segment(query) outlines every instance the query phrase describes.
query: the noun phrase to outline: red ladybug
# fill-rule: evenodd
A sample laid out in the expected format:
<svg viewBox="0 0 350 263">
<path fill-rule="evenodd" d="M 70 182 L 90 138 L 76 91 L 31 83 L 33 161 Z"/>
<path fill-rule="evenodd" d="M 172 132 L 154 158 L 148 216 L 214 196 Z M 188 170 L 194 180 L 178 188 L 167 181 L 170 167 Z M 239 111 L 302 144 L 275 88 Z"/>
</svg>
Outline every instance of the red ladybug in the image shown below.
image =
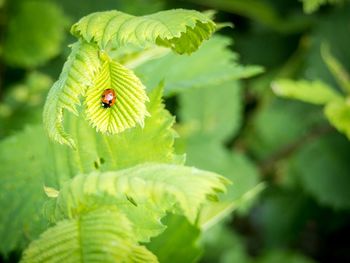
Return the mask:
<svg viewBox="0 0 350 263">
<path fill-rule="evenodd" d="M 116 94 L 114 90 L 112 89 L 105 89 L 101 97 L 101 104 L 103 108 L 109 108 L 115 104 L 116 98 Z"/>
</svg>

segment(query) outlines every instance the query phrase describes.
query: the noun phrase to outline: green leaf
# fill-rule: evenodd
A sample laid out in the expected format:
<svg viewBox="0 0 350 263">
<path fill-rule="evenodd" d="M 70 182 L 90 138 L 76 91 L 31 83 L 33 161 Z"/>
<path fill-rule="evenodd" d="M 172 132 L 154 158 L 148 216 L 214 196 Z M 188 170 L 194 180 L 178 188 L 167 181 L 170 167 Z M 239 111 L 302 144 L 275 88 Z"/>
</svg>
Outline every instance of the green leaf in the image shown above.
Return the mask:
<svg viewBox="0 0 350 263">
<path fill-rule="evenodd" d="M 100 71 L 96 77 L 93 86 L 88 89 L 86 93 L 86 112 L 87 118 L 92 126 L 102 133 L 114 134 L 119 133 L 138 124 L 144 126 L 144 117 L 149 114 L 146 109 L 145 102 L 149 100 L 146 94 L 144 86 L 131 70 L 116 62 L 107 60 L 104 63 Z M 116 103 L 109 108 L 105 108 L 101 107 L 101 96 L 106 89 L 111 89 L 115 91 L 116 95 Z"/>
<path fill-rule="evenodd" d="M 134 210 L 129 218 L 133 223 L 138 235 L 138 240 L 147 241 L 151 236 L 146 235 L 156 235 L 163 231 L 162 226 L 157 229 L 148 229 L 148 226 L 142 221 L 155 220 L 153 227 L 156 227 L 157 223 L 167 212 L 171 212 L 186 216 L 189 221 L 194 224 L 201 207 L 210 200 L 216 200 L 218 192 L 224 192 L 229 181 L 221 176 L 210 172 L 202 171 L 192 167 L 164 164 L 143 164 L 126 169 L 114 172 L 94 173 L 87 175 L 80 175 L 76 176 L 61 189 L 54 208 L 54 213 L 58 219 L 63 218 L 74 218 L 91 209 L 95 209 L 103 204 L 114 204 L 124 213 L 129 214 L 131 205 L 135 206 Z M 149 212 L 148 217 L 143 220 L 138 220 L 145 211 L 143 207 Z M 141 213 L 138 217 L 133 214 Z"/>
<path fill-rule="evenodd" d="M 49 1 L 34 1 L 30 0 L 17 2 L 14 8 L 15 12 L 9 16 L 9 22 L 5 36 L 3 49 L 2 52 L 7 63 L 15 66 L 32 68 L 41 65 L 58 54 L 60 52 L 62 43 L 64 38 L 64 28 L 67 22 L 60 7 L 54 3 Z"/>
<path fill-rule="evenodd" d="M 102 209 L 82 215 L 78 218 L 69 220 L 65 220 L 58 222 L 56 226 L 50 228 L 41 235 L 39 239 L 31 243 L 24 253 L 21 262 L 25 263 L 56 262 L 133 262 L 158 262 L 157 257 L 144 247 L 139 245 L 133 234 L 132 224 L 118 210 L 110 210 Z"/>
<path fill-rule="evenodd" d="M 55 84 L 49 94 L 44 111 L 44 122 L 50 137 L 59 142 L 75 148 L 74 140 L 63 130 L 63 109 L 67 109 L 78 116 L 77 106 L 80 102 L 79 96 L 86 93 L 87 117 L 92 125 L 99 131 L 106 133 L 117 133 L 134 126 L 138 123 L 143 124 L 143 120 L 146 114 L 144 103 L 147 98 L 143 90 L 143 85 L 133 73 L 118 63 L 110 60 L 107 53 L 113 48 L 119 48 L 124 46 L 133 47 L 146 47 L 148 43 L 169 47 L 180 53 L 190 53 L 197 50 L 202 41 L 209 38 L 215 29 L 215 24 L 210 20 L 209 16 L 193 11 L 179 9 L 160 12 L 155 14 L 141 17 L 136 17 L 117 11 L 112 11 L 95 13 L 83 18 L 72 27 L 72 33 L 81 39 L 73 47 L 72 53 L 65 64 L 59 79 Z M 109 87 L 117 91 L 117 105 L 107 110 L 102 109 L 100 102 L 103 91 Z M 101 65 L 101 60 L 105 61 L 104 66 Z"/>
<path fill-rule="evenodd" d="M 203 88 L 203 87 L 224 85 L 229 81 L 249 77 L 262 72 L 262 67 L 250 66 L 244 67 L 238 64 L 238 55 L 230 50 L 231 40 L 226 37 L 216 35 L 202 45 L 197 52 L 188 56 L 178 56 L 177 54 L 169 53 L 160 58 L 147 61 L 135 67 L 135 71 L 145 85 L 149 88 L 155 87 L 160 81 L 165 80 L 165 95 L 172 95 L 175 93 L 186 91 L 191 88 Z M 154 50 L 155 56 L 160 56 Z M 148 52 L 144 55 L 150 55 Z"/>
<path fill-rule="evenodd" d="M 50 138 L 60 143 L 74 147 L 75 144 L 71 137 L 64 131 L 63 124 L 63 110 L 65 109 L 77 115 L 79 114 L 76 105 L 80 105 L 80 101 L 79 96 L 84 95 L 87 88 L 93 86 L 95 73 L 100 70 L 101 64 L 98 52 L 95 46 L 82 42 L 78 42 L 72 45 L 72 51 L 67 61 L 64 65 L 62 72 L 58 80 L 54 84 L 49 93 L 44 107 L 43 118 L 44 126 L 46 129 Z"/>
<path fill-rule="evenodd" d="M 350 138 L 350 107 L 348 102 L 344 99 L 339 94 L 334 91 L 328 86 L 319 81 L 310 82 L 304 81 L 300 81 L 296 82 L 291 80 L 284 79 L 286 80 L 279 80 L 273 84 L 273 89 L 276 94 L 283 97 L 293 98 L 312 103 L 321 105 L 326 104 L 325 109 L 325 114 L 333 126 L 334 126 L 341 132 L 345 134 Z"/>
<path fill-rule="evenodd" d="M 150 94 L 150 100 L 147 107 L 152 116 L 146 119 L 144 128 L 138 127 L 117 135 L 108 136 L 96 133 L 94 129 L 83 119 L 71 115 L 66 124 L 71 131 L 74 139 L 79 147 L 77 151 L 64 146 L 52 143 L 46 136 L 44 130 L 41 126 L 30 126 L 22 132 L 16 134 L 0 142 L 0 204 L 2 208 L 0 215 L 0 238 L 4 241 L 0 243 L 0 252 L 6 253 L 24 246 L 46 228 L 47 224 L 41 217 L 41 209 L 46 198 L 44 191 L 44 186 L 58 189 L 69 179 L 79 173 L 89 173 L 93 171 L 99 171 L 118 170 L 146 162 L 173 163 L 178 163 L 179 159 L 174 153 L 173 145 L 176 134 L 171 128 L 175 120 L 164 108 L 162 101 L 162 87 L 160 86 Z"/>
<path fill-rule="evenodd" d="M 145 47 L 154 44 L 170 48 L 180 54 L 187 53 L 191 53 L 197 50 L 202 41 L 208 39 L 215 30 L 215 23 L 206 15 L 196 11 L 190 10 L 179 9 L 163 11 L 149 15 L 136 17 L 119 11 L 110 11 L 93 13 L 83 18 L 73 26 L 71 31 L 76 37 L 85 39 L 88 42 L 93 42 L 97 44 L 102 51 L 111 48 L 118 48 L 125 45 L 133 45 L 141 47 Z"/>
<path fill-rule="evenodd" d="M 331 102 L 327 104 L 324 110 L 324 112 L 326 116 L 332 125 L 340 132 L 345 134 L 348 138 L 350 141 L 350 107 L 349 100 L 339 100 L 337 101 Z"/>
<path fill-rule="evenodd" d="M 206 229 L 237 208 L 249 207 L 248 200 L 257 195 L 261 188 L 258 183 L 258 174 L 255 167 L 244 157 L 236 153 L 231 153 L 223 147 L 223 143 L 235 135 L 239 127 L 241 119 L 241 100 L 242 100 L 240 87 L 237 82 L 231 81 L 221 85 L 204 88 L 200 90 L 191 90 L 180 95 L 180 118 L 182 121 L 179 131 L 182 137 L 182 141 L 177 144 L 179 148 L 183 147 L 182 151 L 186 153 L 187 164 L 192 165 L 207 170 L 216 172 L 225 176 L 233 181 L 233 185 L 229 185 L 227 194 L 219 200 L 220 202 L 212 204 L 202 209 L 199 221 L 200 226 Z"/>
<path fill-rule="evenodd" d="M 0 244 L 0 249 L 3 255 L 18 248 L 23 248 L 29 240 L 36 238 L 39 233 L 44 230 L 46 226 L 45 221 L 40 216 L 42 206 L 45 200 L 45 194 L 43 193 L 44 177 L 52 164 L 48 162 L 48 146 L 42 129 L 28 129 L 26 131 L 15 136 L 10 137 L 0 142 L 0 176 L 1 180 L 0 191 L 0 202 L 2 209 L 0 216 L 0 236 L 2 241 Z M 46 168 L 43 163 L 47 164 Z"/>
<path fill-rule="evenodd" d="M 315 140 L 301 148 L 299 152 L 290 160 L 289 170 L 290 176 L 294 176 L 300 181 L 303 188 L 321 204 L 333 207 L 339 209 L 348 209 L 350 206 L 350 194 L 349 190 L 350 184 L 350 180 L 349 173 L 350 165 L 348 160 L 350 145 L 349 141 L 341 135 L 333 133 L 324 137 L 319 140 Z"/>
<path fill-rule="evenodd" d="M 146 244 L 146 246 L 151 252 L 155 254 L 160 262 L 197 262 L 199 258 L 202 253 L 202 249 L 199 245 L 199 241 L 200 231 L 197 227 L 193 225 L 188 222 L 185 217 L 177 215 L 170 214 L 165 217 L 162 221 L 167 227 L 165 231 L 160 235 L 156 237 L 151 239 L 151 242 Z"/>
<path fill-rule="evenodd" d="M 200 168 L 206 170 L 212 171 L 221 174 L 234 183 L 227 186 L 227 191 L 223 197 L 222 195 L 219 202 L 213 203 L 203 209 L 199 219 L 199 223 L 202 229 L 207 229 L 214 225 L 217 222 L 234 210 L 239 208 L 243 209 L 249 206 L 252 199 L 259 194 L 263 187 L 263 185 L 259 184 L 259 175 L 256 168 L 247 158 L 240 154 L 230 152 L 217 142 L 207 137 L 199 136 L 189 137 L 185 142 L 186 163 Z"/>
<path fill-rule="evenodd" d="M 71 131 L 72 137 L 80 148 L 78 151 L 68 150 L 63 146 L 59 145 L 55 145 L 55 149 L 62 157 L 61 163 L 57 164 L 57 168 L 61 169 L 61 174 L 68 174 L 72 177 L 78 173 L 88 173 L 95 170 L 105 171 L 121 169 L 129 167 L 145 162 L 154 162 L 175 163 L 182 162 L 181 158 L 174 154 L 174 142 L 176 134 L 172 127 L 174 123 L 174 119 L 167 110 L 165 110 L 162 101 L 163 87 L 159 86 L 150 93 L 150 101 L 147 105 L 147 109 L 151 116 L 145 119 L 145 124 L 143 128 L 139 126 L 128 130 L 122 133 L 114 135 L 105 135 L 97 132 L 82 118 L 70 114 L 66 124 L 68 129 Z M 65 165 L 69 162 L 70 166 Z M 51 187 L 56 185 L 47 185 Z"/>
<path fill-rule="evenodd" d="M 323 105 L 334 100 L 337 100 L 341 98 L 341 95 L 339 94 L 329 86 L 321 81 L 315 80 L 317 81 L 312 81 L 301 80 L 297 81 L 286 79 L 281 79 L 276 81 L 272 84 L 272 88 L 275 94 L 282 97 L 296 99 L 306 102 Z"/>
<path fill-rule="evenodd" d="M 200 136 L 206 136 L 211 139 L 220 142 L 224 142 L 235 136 L 241 124 L 242 114 L 242 97 L 240 85 L 236 81 L 224 82 L 220 85 L 207 87 L 199 89 L 193 89 L 180 94 L 179 98 L 180 108 L 179 115 L 183 125 L 182 129 L 190 130 L 192 136 L 197 133 Z"/>
</svg>

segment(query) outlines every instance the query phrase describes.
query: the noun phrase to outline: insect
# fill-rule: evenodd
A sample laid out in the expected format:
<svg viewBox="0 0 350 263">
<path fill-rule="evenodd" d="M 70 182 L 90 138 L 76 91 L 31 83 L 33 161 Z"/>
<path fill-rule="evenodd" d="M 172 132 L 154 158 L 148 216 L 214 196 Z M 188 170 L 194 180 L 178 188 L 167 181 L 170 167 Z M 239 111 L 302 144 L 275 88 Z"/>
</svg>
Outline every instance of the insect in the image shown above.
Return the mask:
<svg viewBox="0 0 350 263">
<path fill-rule="evenodd" d="M 116 94 L 114 90 L 112 89 L 107 89 L 102 93 L 101 100 L 101 106 L 104 108 L 109 108 L 115 104 L 116 98 Z"/>
</svg>

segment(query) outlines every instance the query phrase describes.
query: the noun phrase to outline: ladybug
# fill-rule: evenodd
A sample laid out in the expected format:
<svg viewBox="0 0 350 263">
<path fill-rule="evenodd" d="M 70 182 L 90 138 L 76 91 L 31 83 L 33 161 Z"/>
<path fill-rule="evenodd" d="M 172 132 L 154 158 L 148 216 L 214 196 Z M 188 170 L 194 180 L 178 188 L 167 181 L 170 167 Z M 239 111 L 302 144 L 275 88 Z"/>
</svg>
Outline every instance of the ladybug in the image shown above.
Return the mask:
<svg viewBox="0 0 350 263">
<path fill-rule="evenodd" d="M 107 89 L 102 93 L 101 100 L 101 106 L 104 108 L 109 108 L 115 104 L 116 98 L 116 94 L 114 90 L 112 89 Z"/>
</svg>

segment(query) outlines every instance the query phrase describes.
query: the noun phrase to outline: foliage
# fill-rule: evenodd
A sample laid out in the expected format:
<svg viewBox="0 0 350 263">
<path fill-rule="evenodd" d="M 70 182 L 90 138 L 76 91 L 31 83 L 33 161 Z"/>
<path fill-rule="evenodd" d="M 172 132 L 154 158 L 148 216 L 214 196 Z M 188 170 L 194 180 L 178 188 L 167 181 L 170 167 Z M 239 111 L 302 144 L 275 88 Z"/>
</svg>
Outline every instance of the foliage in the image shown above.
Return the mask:
<svg viewBox="0 0 350 263">
<path fill-rule="evenodd" d="M 331 206 L 338 209 L 345 209 L 349 208 L 349 199 L 347 187 L 349 178 L 348 175 L 349 165 L 346 157 L 349 153 L 349 143 L 345 138 L 338 136 L 331 136 L 329 135 L 322 139 L 311 143 L 302 147 L 298 153 L 292 158 L 288 167 L 288 173 L 297 180 L 301 181 L 307 191 L 317 199 L 320 203 Z M 320 157 L 316 154 L 321 152 L 323 153 Z M 337 180 L 332 180 L 335 176 Z"/>
<path fill-rule="evenodd" d="M 24 131 L 7 138 L 1 142 L 1 173 L 4 177 L 0 202 L 4 204 L 10 199 L 16 198 L 17 202 L 6 205 L 1 218 L 1 231 L 4 242 L 0 249 L 5 254 L 15 249 L 22 249 L 33 240 L 23 254 L 22 262 L 44 262 L 62 260 L 89 262 L 94 259 L 103 262 L 115 261 L 156 262 L 171 257 L 170 249 L 160 251 L 157 241 L 174 235 L 172 229 L 182 225 L 194 244 L 188 247 L 191 253 L 178 253 L 178 258 L 196 259 L 200 250 L 195 243 L 199 236 L 202 222 L 197 219 L 208 202 L 218 201 L 218 193 L 225 191 L 229 180 L 214 173 L 183 166 L 184 157 L 174 153 L 173 145 L 176 134 L 171 128 L 174 120 L 162 104 L 163 83 L 146 95 L 145 87 L 132 71 L 109 56 L 105 43 L 110 43 L 112 49 L 126 41 L 121 38 L 106 37 L 89 39 L 90 31 L 84 32 L 84 18 L 71 29 L 81 38 L 71 46 L 72 51 L 59 78 L 50 91 L 44 109 L 44 125 L 51 138 L 75 147 L 72 149 L 50 143 L 41 125 L 28 126 Z M 157 13 L 154 17 L 135 18 L 117 11 L 96 14 L 102 18 L 111 14 L 116 24 L 124 15 L 137 26 L 148 24 L 152 27 L 154 19 L 161 21 L 155 27 L 167 25 L 169 32 L 159 27 L 159 34 L 144 27 L 145 38 L 129 39 L 132 49 L 136 40 L 141 47 L 150 44 L 170 47 L 179 53 L 195 51 L 200 43 L 212 33 L 215 25 L 207 16 L 194 11 L 177 10 Z M 100 95 L 107 84 L 118 93 L 116 107 L 108 111 L 100 106 Z M 230 70 L 237 73 L 235 77 L 227 76 L 222 80 L 247 76 L 259 72 L 258 68 L 243 68 L 234 61 L 227 61 Z M 87 122 L 79 116 L 70 115 L 64 116 L 63 108 L 77 115 L 85 110 Z M 209 64 L 194 76 L 201 78 L 207 70 Z M 27 80 L 35 91 L 38 80 Z M 218 44 L 225 48 L 227 40 L 218 38 Z M 95 33 L 108 31 L 102 23 Z M 159 221 L 169 213 L 181 216 L 168 215 L 164 224 Z M 94 23 L 94 16 L 87 17 L 87 23 Z M 167 15 L 174 15 L 174 20 L 163 20 Z M 176 17 L 188 22 L 184 25 L 177 22 Z M 147 241 L 150 250 L 138 243 Z M 200 58 L 190 59 L 190 63 L 199 63 Z M 79 98 L 82 94 L 86 99 L 83 106 Z M 20 215 L 17 220 L 7 220 L 16 214 Z M 36 147 L 31 151 L 28 141 Z M 171 228 L 164 232 L 167 222 Z M 26 96 L 22 101 L 26 103 L 30 97 Z M 97 134 L 89 124 L 101 132 Z M 70 136 L 63 129 L 70 129 Z M 106 253 L 107 246 L 113 253 Z M 141 127 L 133 127 L 138 123 L 142 123 Z M 19 192 L 24 193 L 20 197 L 15 194 Z M 29 110 L 29 116 L 35 111 Z M 215 210 L 210 216 L 215 217 Z M 16 99 L 22 97 L 11 95 Z M 66 121 L 63 127 L 63 117 Z"/>
<path fill-rule="evenodd" d="M 41 229 L 46 225 L 38 215 L 45 200 L 45 195 L 43 191 L 43 185 L 58 189 L 62 186 L 65 181 L 79 173 L 88 173 L 94 171 L 106 171 L 123 169 L 140 163 L 147 162 L 174 163 L 177 159 L 173 152 L 173 147 L 175 134 L 171 127 L 173 123 L 173 119 L 163 107 L 161 100 L 162 90 L 160 86 L 150 95 L 151 101 L 147 107 L 152 116 L 146 120 L 144 129 L 136 128 L 124 133 L 120 136 L 105 136 L 97 133 L 85 121 L 72 116 L 69 123 L 73 131 L 72 135 L 81 147 L 78 152 L 59 145 L 52 145 L 45 135 L 44 129 L 40 126 L 29 127 L 24 131 L 6 139 L 1 142 L 0 152 L 1 164 L 0 171 L 3 180 L 2 187 L 1 203 L 6 204 L 1 216 L 1 238 L 7 241 L 2 243 L 1 249 L 4 253 L 15 248 L 24 246 L 28 241 L 36 237 Z M 15 221 L 9 219 L 15 214 L 19 215 Z M 18 200 L 10 204 L 6 200 Z M 130 147 L 134 149 L 135 153 L 128 151 Z M 159 147 L 153 147 L 156 142 Z M 11 229 L 11 235 L 6 234 Z M 13 167 L 18 167 L 14 172 Z M 19 197 L 18 192 L 22 193 Z"/>
<path fill-rule="evenodd" d="M 344 0 L 302 0 L 303 4 L 303 8 L 306 13 L 311 13 L 317 11 L 320 7 L 321 6 L 328 3 L 335 4 L 344 2 Z"/>
<path fill-rule="evenodd" d="M 339 131 L 345 134 L 350 138 L 350 107 L 347 102 L 347 97 L 344 97 L 327 85 L 319 81 L 313 82 L 301 81 L 297 82 L 289 80 L 279 80 L 274 83 L 272 87 L 275 93 L 279 96 L 293 98 L 315 104 L 325 105 L 324 111 L 326 116 L 332 125 L 336 127 Z M 345 71 L 341 82 L 346 87 L 350 87 L 350 79 L 346 78 L 347 74 Z M 337 66 L 334 70 L 337 72 L 341 69 L 339 64 L 335 62 Z M 341 78 L 341 73 L 336 75 Z"/>
<path fill-rule="evenodd" d="M 148 242 L 150 237 L 158 235 L 163 229 L 162 225 L 159 225 L 160 219 L 166 211 L 183 214 L 193 222 L 199 209 L 206 199 L 215 197 L 216 192 L 224 190 L 227 180 L 214 174 L 182 166 L 158 164 L 146 164 L 115 172 L 96 173 L 76 176 L 62 187 L 58 195 L 52 214 L 60 221 L 53 227 L 44 232 L 41 237 L 30 245 L 24 253 L 23 262 L 46 262 L 52 260 L 62 260 L 67 258 L 72 261 L 88 262 L 95 260 L 102 262 L 128 261 L 133 262 L 158 262 L 156 257 L 150 252 L 137 244 L 137 241 Z M 68 238 L 73 244 L 65 242 Z M 144 217 L 145 213 L 149 214 Z"/>
<path fill-rule="evenodd" d="M 186 92 L 190 88 L 202 88 L 204 87 L 225 85 L 226 82 L 243 78 L 247 78 L 262 72 L 262 68 L 257 66 L 243 66 L 238 63 L 238 55 L 231 51 L 228 47 L 233 43 L 226 37 L 218 35 L 214 35 L 209 41 L 203 43 L 197 52 L 188 56 L 179 56 L 173 53 L 168 53 L 164 54 L 156 60 L 151 60 L 135 66 L 135 71 L 140 78 L 146 85 L 149 88 L 155 87 L 160 81 L 165 80 L 165 95 L 170 96 L 179 93 Z M 194 68 L 197 70 L 188 70 L 188 68 Z M 167 65 L 176 65 L 169 68 Z M 132 59 L 128 64 L 132 65 Z M 158 74 L 153 74 L 154 71 Z"/>
<path fill-rule="evenodd" d="M 128 220 L 117 212 L 112 210 L 105 210 L 101 211 L 95 211 L 87 213 L 76 219 L 72 220 L 67 220 L 60 222 L 54 227 L 42 234 L 41 238 L 37 240 L 25 251 L 22 262 L 55 262 L 63 260 L 70 262 L 89 262 L 93 261 L 108 262 L 158 262 L 155 256 L 142 246 L 138 245 L 133 235 L 132 226 Z"/>
<path fill-rule="evenodd" d="M 14 83 L 5 93 L 4 91 L 2 102 L 0 102 L 0 138 L 10 134 L 14 131 L 22 128 L 24 123 L 30 123 L 32 124 L 41 122 L 42 118 L 42 105 L 45 101 L 45 97 L 49 88 L 52 84 L 52 79 L 47 75 L 36 71 L 32 71 L 26 75 L 24 80 L 18 83 Z M 12 121 L 14 118 L 16 121 Z"/>
<path fill-rule="evenodd" d="M 0 204 L 2 208 L 0 215 L 0 262 L 7 262 L 231 262 L 253 263 L 272 262 L 349 262 L 349 157 L 350 119 L 349 101 L 350 87 L 349 16 L 350 6 L 348 0 L 200 0 L 99 0 L 61 0 L 0 0 Z M 113 89 L 116 95 L 114 104 L 109 108 L 102 108 L 102 95 L 106 89 Z"/>
<path fill-rule="evenodd" d="M 13 8 L 13 13 L 8 23 L 7 31 L 5 35 L 3 50 L 4 59 L 11 65 L 30 68 L 41 65 L 59 53 L 64 36 L 64 28 L 67 24 L 67 20 L 59 6 L 51 2 L 45 1 L 41 2 L 30 0 L 26 1 L 15 2 Z M 33 14 L 40 14 L 40 19 L 32 19 Z"/>
<path fill-rule="evenodd" d="M 146 47 L 153 45 L 168 47 L 180 54 L 185 53 L 191 53 L 197 50 L 202 41 L 208 39 L 213 32 L 216 26 L 207 16 L 196 11 L 180 10 L 170 10 L 156 13 L 148 16 L 136 17 L 117 11 L 110 11 L 91 14 L 72 26 L 71 32 L 79 39 L 72 49 L 72 53 L 65 65 L 59 79 L 49 93 L 44 112 L 44 123 L 51 139 L 75 148 L 74 142 L 64 130 L 63 125 L 63 108 L 77 115 L 79 114 L 74 106 L 80 104 L 79 96 L 86 95 L 86 115 L 92 125 L 96 127 L 97 131 L 114 134 L 135 126 L 137 124 L 143 124 L 143 120 L 147 114 L 144 104 L 147 99 L 143 85 L 133 73 L 117 63 L 111 61 L 108 54 L 108 50 L 128 46 Z M 102 92 L 106 87 L 114 88 L 122 99 L 118 100 L 119 105 L 107 110 L 97 108 Z M 121 79 L 121 83 L 115 79 Z"/>
</svg>

